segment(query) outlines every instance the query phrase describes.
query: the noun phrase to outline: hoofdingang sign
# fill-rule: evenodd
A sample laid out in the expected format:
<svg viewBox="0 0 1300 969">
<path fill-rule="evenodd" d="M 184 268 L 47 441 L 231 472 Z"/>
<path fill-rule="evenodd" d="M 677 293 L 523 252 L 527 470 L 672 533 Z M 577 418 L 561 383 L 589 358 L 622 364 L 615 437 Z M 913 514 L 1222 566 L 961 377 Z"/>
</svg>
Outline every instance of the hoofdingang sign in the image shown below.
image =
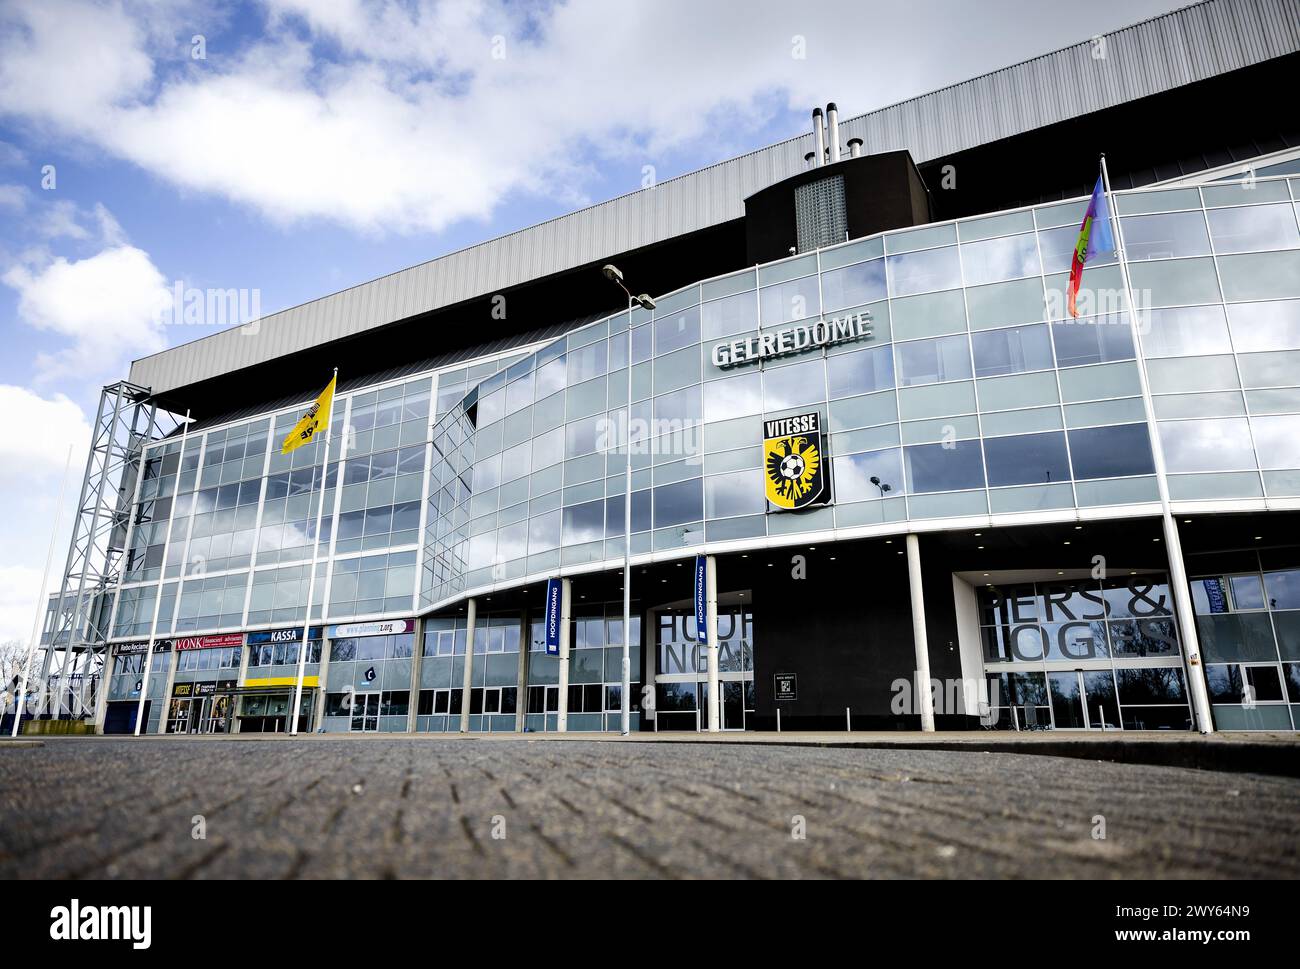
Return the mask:
<svg viewBox="0 0 1300 969">
<path fill-rule="evenodd" d="M 869 339 L 872 334 L 870 313 L 864 311 L 841 317 L 797 325 L 715 345 L 711 352 L 714 366 L 725 368 L 767 358 L 777 357 L 857 339 Z"/>
</svg>

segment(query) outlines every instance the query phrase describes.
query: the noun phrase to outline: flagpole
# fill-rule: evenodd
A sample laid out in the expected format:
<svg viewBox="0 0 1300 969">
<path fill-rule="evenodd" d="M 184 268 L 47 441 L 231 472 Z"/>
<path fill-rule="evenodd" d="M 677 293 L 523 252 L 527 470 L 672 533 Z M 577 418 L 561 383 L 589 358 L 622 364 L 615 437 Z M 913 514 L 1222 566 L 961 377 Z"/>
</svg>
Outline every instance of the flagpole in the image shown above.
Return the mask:
<svg viewBox="0 0 1300 969">
<path fill-rule="evenodd" d="M 21 675 L 20 686 L 15 698 L 14 719 L 12 726 L 11 737 L 16 737 L 18 733 L 34 654 L 40 639 L 42 620 L 47 611 L 47 601 L 50 570 L 61 521 L 64 496 L 66 489 L 68 473 L 72 460 L 74 445 L 70 444 L 56 504 L 56 513 L 46 558 L 31 639 Z"/>
<path fill-rule="evenodd" d="M 140 696 L 138 700 L 134 731 L 134 735 L 138 737 L 141 733 L 144 704 L 149 690 L 149 679 L 166 574 L 167 562 L 170 547 L 175 507 L 180 495 L 184 469 L 185 452 L 191 412 L 187 409 L 183 423 L 179 454 L 175 491 L 173 495 L 172 514 L 169 518 L 165 536 L 159 580 L 143 667 Z M 171 701 L 170 697 L 165 696 L 161 698 L 163 706 L 159 716 L 165 718 L 168 713 L 167 706 Z M 106 656 L 105 667 L 107 671 L 105 680 L 111 675 L 111 656 Z M 145 459 L 142 448 L 141 457 L 142 467 Z M 172 656 L 172 663 L 177 662 L 177 656 Z M 196 502 L 198 480 L 196 471 Z M 181 563 L 183 573 L 185 563 Z"/>
<path fill-rule="evenodd" d="M 1189 683 L 1195 717 L 1201 733 L 1208 734 L 1214 730 L 1193 610 L 1177 524 L 1172 514 L 1164 452 L 1155 416 L 1153 400 L 1142 342 L 1143 326 L 1133 294 L 1121 221 L 1117 209 L 1108 204 L 1113 224 L 1124 292 L 1134 339 L 1141 392 L 1149 431 L 1162 516 L 1163 531 L 1170 571 L 1170 585 L 1186 657 Z M 1101 166 L 1104 189 L 1108 202 L 1113 198 L 1105 154 L 1101 153 Z"/>
<path fill-rule="evenodd" d="M 328 450 L 332 434 L 334 399 L 337 393 L 337 377 L 338 369 L 334 368 L 333 380 L 334 386 L 322 452 L 321 467 L 322 473 L 314 533 L 303 630 L 300 642 L 296 685 L 294 697 L 291 735 L 296 736 L 299 731 L 300 710 L 304 684 L 306 659 L 309 643 L 312 601 L 314 593 L 317 560 L 326 486 Z M 324 607 L 323 603 L 322 622 L 324 618 Z"/>
</svg>

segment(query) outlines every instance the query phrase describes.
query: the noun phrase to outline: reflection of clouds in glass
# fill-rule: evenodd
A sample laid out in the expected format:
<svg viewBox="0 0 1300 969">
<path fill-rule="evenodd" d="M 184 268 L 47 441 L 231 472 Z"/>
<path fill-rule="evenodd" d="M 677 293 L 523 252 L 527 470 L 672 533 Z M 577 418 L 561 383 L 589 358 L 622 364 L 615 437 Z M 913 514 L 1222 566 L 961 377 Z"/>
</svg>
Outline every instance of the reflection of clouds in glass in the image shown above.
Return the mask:
<svg viewBox="0 0 1300 969">
<path fill-rule="evenodd" d="M 878 478 L 882 485 L 890 485 L 890 494 L 902 493 L 903 487 L 900 452 L 897 448 L 850 455 L 834 458 L 834 484 L 837 500 L 846 502 L 869 498 L 881 498 L 881 490 L 869 480 L 874 476 Z"/>
<path fill-rule="evenodd" d="M 1260 467 L 1266 469 L 1291 469 L 1300 468 L 1300 417 L 1293 415 L 1255 417 L 1251 419 Z"/>
<path fill-rule="evenodd" d="M 1187 472 L 1241 470 L 1254 467 L 1255 463 L 1250 441 L 1248 422 L 1243 418 L 1231 419 L 1214 419 L 1161 423 L 1160 432 L 1168 469 L 1172 472 Z"/>
<path fill-rule="evenodd" d="M 1013 279 L 1039 274 L 1039 262 L 1037 248 L 1033 233 L 1017 236 L 962 244 L 962 261 L 967 285 Z"/>
<path fill-rule="evenodd" d="M 717 421 L 760 413 L 762 409 L 762 391 L 759 371 L 740 376 L 714 381 L 707 384 L 707 392 L 704 397 L 706 421 Z"/>
</svg>

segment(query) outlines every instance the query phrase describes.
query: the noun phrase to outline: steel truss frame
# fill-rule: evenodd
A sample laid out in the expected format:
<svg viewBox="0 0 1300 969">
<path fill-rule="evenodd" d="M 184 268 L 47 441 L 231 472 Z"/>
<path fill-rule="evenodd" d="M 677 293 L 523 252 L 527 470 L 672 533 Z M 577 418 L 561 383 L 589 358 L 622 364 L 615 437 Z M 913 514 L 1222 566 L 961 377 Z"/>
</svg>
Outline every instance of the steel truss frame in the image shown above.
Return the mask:
<svg viewBox="0 0 1300 969">
<path fill-rule="evenodd" d="M 38 693 L 37 716 L 82 719 L 94 716 L 107 670 L 107 639 L 130 533 L 145 445 L 169 436 L 181 422 L 173 413 L 159 409 L 147 388 L 121 381 L 102 388 L 59 591 L 51 600 L 42 645 L 44 653 L 39 681 L 33 685 Z"/>
</svg>

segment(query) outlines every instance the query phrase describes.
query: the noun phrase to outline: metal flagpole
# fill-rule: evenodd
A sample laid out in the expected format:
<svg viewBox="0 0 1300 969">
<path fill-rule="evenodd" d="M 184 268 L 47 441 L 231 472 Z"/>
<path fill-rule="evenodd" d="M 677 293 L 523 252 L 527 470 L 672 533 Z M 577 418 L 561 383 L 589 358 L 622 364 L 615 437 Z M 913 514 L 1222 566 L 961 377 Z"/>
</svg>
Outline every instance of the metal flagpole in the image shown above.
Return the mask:
<svg viewBox="0 0 1300 969">
<path fill-rule="evenodd" d="M 62 516 L 62 508 L 74 446 L 70 444 L 56 504 L 56 513 L 47 554 L 37 606 L 32 635 L 22 671 L 19 689 L 15 697 L 14 718 L 12 726 L 11 737 L 16 737 L 19 729 L 33 657 L 41 635 L 42 620 L 46 613 L 50 570 Z"/>
<path fill-rule="evenodd" d="M 150 633 L 144 660 L 140 695 L 138 699 L 134 735 L 138 737 L 141 732 L 144 703 L 149 689 L 149 677 L 166 575 L 167 562 L 171 541 L 173 515 L 169 517 L 162 555 L 162 564 L 150 628 Z M 176 482 L 176 490 L 173 495 L 173 514 L 179 494 L 183 474 L 186 445 L 191 412 L 187 409 L 183 423 Z M 172 698 L 165 696 L 160 699 L 164 707 L 159 717 L 167 717 L 166 707 Z M 111 671 L 109 667 L 104 677 L 107 682 Z M 112 657 L 106 656 L 106 667 Z M 172 663 L 176 662 L 178 657 L 172 656 Z M 142 450 L 141 459 L 143 467 L 144 456 Z M 196 475 L 196 492 L 197 496 L 197 479 Z"/>
<path fill-rule="evenodd" d="M 299 647 L 299 657 L 293 711 L 291 735 L 298 735 L 305 672 L 306 656 L 308 652 L 312 601 L 314 593 L 316 570 L 328 470 L 327 457 L 332 434 L 334 398 L 337 394 L 337 377 L 338 369 L 334 368 L 333 380 L 335 384 L 322 451 L 321 469 L 322 473 L 314 533 L 303 631 Z M 324 617 L 324 609 L 322 609 L 322 622 Z"/>
<path fill-rule="evenodd" d="M 621 666 L 620 734 L 627 736 L 630 732 L 630 624 L 631 612 L 630 579 L 631 575 L 630 552 L 632 509 L 632 446 L 631 441 L 633 384 L 632 377 L 633 356 L 632 349 L 632 296 L 628 292 L 627 354 L 627 375 L 625 489 L 625 536 L 623 591 L 624 606 L 623 613 L 623 637 Z"/>
<path fill-rule="evenodd" d="M 1208 734 L 1214 731 L 1203 667 L 1201 662 L 1195 620 L 1176 521 L 1172 515 L 1165 460 L 1158 426 L 1155 419 L 1153 401 L 1142 343 L 1142 324 L 1133 295 L 1121 222 L 1116 209 L 1109 214 L 1113 224 L 1124 292 L 1135 342 L 1140 385 L 1147 423 L 1152 438 L 1151 443 L 1162 515 L 1163 531 L 1169 565 L 1171 591 L 1186 653 L 1189 684 L 1196 717 L 1201 733 Z M 1104 152 L 1101 156 L 1103 184 L 1109 211 L 1113 198 Z"/>
</svg>

